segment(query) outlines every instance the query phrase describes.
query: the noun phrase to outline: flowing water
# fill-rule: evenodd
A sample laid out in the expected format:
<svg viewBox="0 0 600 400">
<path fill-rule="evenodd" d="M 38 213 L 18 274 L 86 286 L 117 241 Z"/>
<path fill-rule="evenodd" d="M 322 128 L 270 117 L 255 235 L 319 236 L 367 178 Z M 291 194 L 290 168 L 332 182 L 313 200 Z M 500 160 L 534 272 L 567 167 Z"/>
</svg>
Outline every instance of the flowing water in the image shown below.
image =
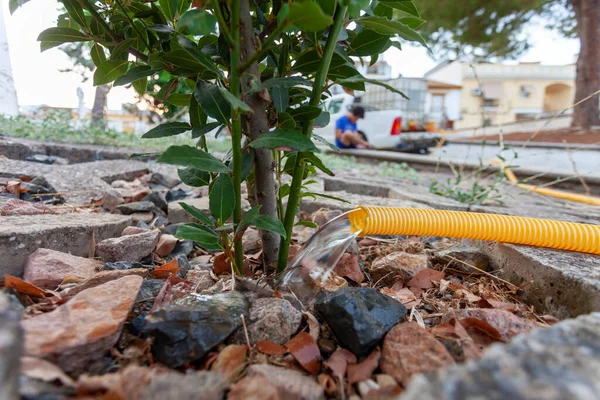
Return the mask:
<svg viewBox="0 0 600 400">
<path fill-rule="evenodd" d="M 329 284 L 335 285 L 335 282 L 331 282 L 332 277 L 331 273 L 342 256 L 359 233 L 352 230 L 347 214 L 343 214 L 327 223 L 310 238 L 299 251 L 282 277 L 280 283 L 279 288 L 285 291 L 289 291 L 301 301 L 307 301 L 313 298 Z"/>
</svg>

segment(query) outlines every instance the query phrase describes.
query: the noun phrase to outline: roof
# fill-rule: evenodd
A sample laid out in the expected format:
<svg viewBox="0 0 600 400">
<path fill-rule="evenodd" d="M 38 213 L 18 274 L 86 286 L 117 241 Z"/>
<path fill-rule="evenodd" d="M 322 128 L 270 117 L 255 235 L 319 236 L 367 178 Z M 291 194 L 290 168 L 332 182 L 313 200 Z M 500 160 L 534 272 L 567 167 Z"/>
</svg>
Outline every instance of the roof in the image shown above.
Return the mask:
<svg viewBox="0 0 600 400">
<path fill-rule="evenodd" d="M 424 77 L 426 77 L 431 74 L 441 69 L 454 62 L 456 60 L 447 60 L 443 61 L 429 71 L 425 72 Z"/>
<path fill-rule="evenodd" d="M 457 85 L 438 81 L 431 80 L 427 80 L 427 84 L 429 89 L 461 89 L 462 87 L 461 85 Z"/>
</svg>

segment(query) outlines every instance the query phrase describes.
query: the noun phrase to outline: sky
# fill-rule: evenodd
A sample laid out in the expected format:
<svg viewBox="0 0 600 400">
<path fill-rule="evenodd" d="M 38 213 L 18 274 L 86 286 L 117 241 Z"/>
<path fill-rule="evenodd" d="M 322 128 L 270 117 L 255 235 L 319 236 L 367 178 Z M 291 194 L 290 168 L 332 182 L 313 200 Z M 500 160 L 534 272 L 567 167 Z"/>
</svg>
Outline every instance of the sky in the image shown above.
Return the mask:
<svg viewBox="0 0 600 400">
<path fill-rule="evenodd" d="M 36 39 L 39 33 L 45 29 L 56 25 L 59 3 L 52 0 L 31 0 L 19 9 L 11 16 L 8 10 L 8 0 L 0 0 L 0 4 L 3 8 L 4 22 L 7 33 L 14 82 L 20 106 L 37 105 L 43 104 L 58 107 L 78 107 L 77 88 L 81 87 L 84 93 L 84 100 L 86 107 L 91 108 L 93 103 L 94 89 L 90 78 L 86 83 L 81 82 L 81 76 L 75 73 L 61 73 L 60 69 L 70 68 L 71 64 L 66 55 L 57 49 L 51 49 L 41 53 Z M 579 48 L 578 40 L 562 38 L 557 34 L 538 26 L 530 26 L 525 34 L 531 39 L 532 47 L 519 61 L 530 62 L 538 61 L 548 65 L 560 65 L 573 63 Z M 436 65 L 436 61 L 430 58 L 424 48 L 404 45 L 402 52 L 392 47 L 383 58 L 392 66 L 393 76 L 401 75 L 407 77 L 422 77 L 424 73 Z M 108 109 L 119 110 L 122 103 L 135 102 L 135 96 L 133 90 L 120 87 L 111 89 L 108 101 Z"/>
</svg>

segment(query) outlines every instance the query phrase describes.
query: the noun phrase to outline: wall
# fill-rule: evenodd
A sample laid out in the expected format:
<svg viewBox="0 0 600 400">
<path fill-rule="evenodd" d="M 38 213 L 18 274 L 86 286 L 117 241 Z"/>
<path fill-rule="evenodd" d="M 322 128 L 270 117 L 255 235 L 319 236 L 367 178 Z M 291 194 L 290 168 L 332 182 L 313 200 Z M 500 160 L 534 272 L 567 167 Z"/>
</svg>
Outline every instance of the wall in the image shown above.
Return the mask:
<svg viewBox="0 0 600 400">
<path fill-rule="evenodd" d="M 16 93 L 13 80 L 6 33 L 4 19 L 4 2 L 0 1 L 0 115 L 18 115 L 18 106 Z"/>
</svg>

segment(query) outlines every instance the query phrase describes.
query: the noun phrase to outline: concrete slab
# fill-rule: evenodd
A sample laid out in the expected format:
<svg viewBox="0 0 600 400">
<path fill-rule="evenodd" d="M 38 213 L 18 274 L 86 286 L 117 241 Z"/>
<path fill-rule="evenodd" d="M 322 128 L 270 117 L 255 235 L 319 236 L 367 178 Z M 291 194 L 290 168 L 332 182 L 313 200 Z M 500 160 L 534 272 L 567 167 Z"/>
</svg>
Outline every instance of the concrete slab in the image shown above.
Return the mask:
<svg viewBox="0 0 600 400">
<path fill-rule="evenodd" d="M 8 274 L 18 276 L 23 275 L 23 268 L 26 258 L 38 248 L 47 248 L 80 256 L 87 256 L 90 239 L 93 231 L 96 241 L 119 236 L 124 228 L 132 224 L 131 217 L 109 214 L 74 214 L 2 217 L 0 225 L 0 275 Z"/>
<path fill-rule="evenodd" d="M 365 196 L 344 191 L 328 191 L 324 194 L 346 200 L 351 203 L 345 203 L 338 200 L 319 197 L 315 199 L 307 197 L 302 198 L 299 209 L 309 213 L 313 213 L 321 209 L 338 210 L 345 212 L 350 211 L 361 205 L 368 206 L 406 207 L 407 208 L 431 208 L 426 205 L 406 200 L 392 199 L 384 197 L 375 197 Z"/>
<path fill-rule="evenodd" d="M 168 218 L 170 222 L 174 224 L 181 223 L 198 222 L 187 213 L 184 210 L 179 203 L 179 201 L 175 202 L 170 202 L 168 205 Z M 187 204 L 195 207 L 202 211 L 206 215 L 210 217 L 209 204 L 209 197 L 200 197 L 202 198 L 185 199 L 181 201 Z"/>
<path fill-rule="evenodd" d="M 452 400 L 509 399 L 534 400 L 539 399 L 571 399 L 584 400 L 600 398 L 600 382 L 598 375 L 600 364 L 600 313 L 594 313 L 571 320 L 564 321 L 545 329 L 538 329 L 526 334 L 519 335 L 507 345 L 492 345 L 479 360 L 474 360 L 462 365 L 457 365 L 426 375 L 418 375 L 412 378 L 403 394 L 396 398 L 400 400 Z"/>
</svg>

